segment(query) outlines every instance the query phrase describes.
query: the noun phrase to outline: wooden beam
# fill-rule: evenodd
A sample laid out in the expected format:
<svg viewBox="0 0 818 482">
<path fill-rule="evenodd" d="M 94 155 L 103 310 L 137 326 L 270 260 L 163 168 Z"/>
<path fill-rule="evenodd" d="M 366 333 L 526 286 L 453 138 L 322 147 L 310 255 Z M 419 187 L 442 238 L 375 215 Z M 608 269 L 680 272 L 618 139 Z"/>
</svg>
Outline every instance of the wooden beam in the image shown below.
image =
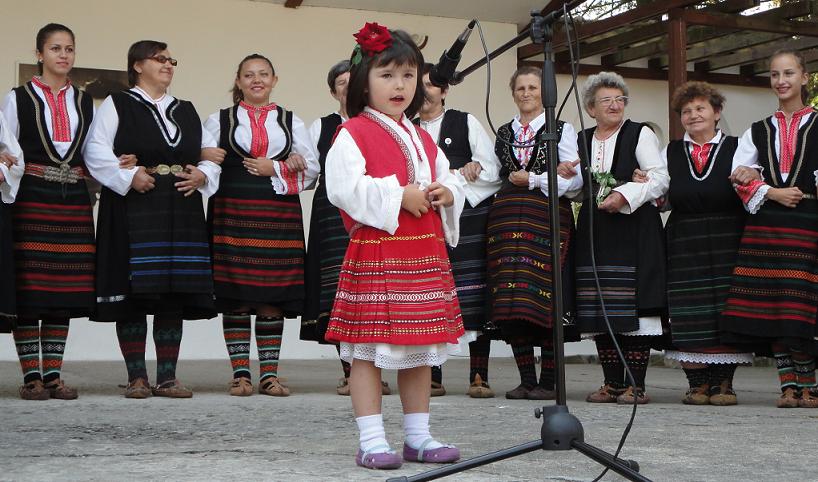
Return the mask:
<svg viewBox="0 0 818 482">
<path fill-rule="evenodd" d="M 283 5 L 287 8 L 298 8 L 303 2 L 303 0 L 286 0 L 285 5 Z"/>
<path fill-rule="evenodd" d="M 689 5 L 697 4 L 701 0 L 666 0 L 657 1 L 637 7 L 621 14 L 605 19 L 577 25 L 576 34 L 580 41 L 619 28 L 662 15 L 674 8 L 682 8 Z M 518 59 L 523 60 L 541 53 L 542 48 L 534 44 L 530 44 L 518 48 Z M 566 48 L 565 38 L 555 38 L 554 48 Z"/>
<path fill-rule="evenodd" d="M 757 62 L 742 65 L 740 69 L 742 75 L 753 76 L 760 74 L 769 73 L 769 59 L 766 58 Z M 809 63 L 818 62 L 818 49 L 809 49 L 801 52 L 804 57 L 808 65 L 808 71 L 813 72 L 816 70 L 809 68 Z"/>
<path fill-rule="evenodd" d="M 671 12 L 668 27 L 669 64 L 668 73 L 668 103 L 676 89 L 687 81 L 687 68 L 686 70 L 687 59 L 686 55 L 687 49 L 687 25 L 682 15 L 682 11 L 677 9 Z M 682 137 L 684 133 L 684 129 L 681 124 L 679 116 L 672 112 L 669 112 L 669 129 L 670 139 L 678 139 Z"/>
<path fill-rule="evenodd" d="M 803 37 L 796 39 L 790 39 L 784 44 L 777 42 L 773 42 L 750 48 L 739 49 L 731 54 L 714 57 L 706 61 L 706 70 L 712 71 L 743 64 L 752 63 L 762 60 L 766 60 L 775 52 L 784 46 L 798 50 L 803 50 L 811 48 L 818 47 L 818 37 Z M 816 27 L 818 30 L 818 23 Z"/>
<path fill-rule="evenodd" d="M 742 32 L 743 36 L 730 29 L 711 27 L 694 26 L 688 28 L 688 46 L 704 42 L 711 42 L 715 39 L 723 38 L 726 43 L 737 43 L 737 38 L 744 37 L 746 45 L 738 45 L 719 51 L 719 53 L 744 47 L 761 44 L 774 39 L 778 39 L 788 36 L 784 34 L 768 34 L 755 32 L 747 33 Z M 665 68 L 668 64 L 668 42 L 666 37 L 660 40 L 619 50 L 602 58 L 602 63 L 606 65 L 617 65 L 646 57 L 661 56 L 660 67 Z M 804 0 L 803 1 L 787 4 L 779 8 L 766 11 L 745 18 L 776 20 L 795 18 L 818 12 L 818 0 Z M 689 48 L 688 55 L 690 61 L 714 54 L 706 48 Z"/>
<path fill-rule="evenodd" d="M 690 10 L 685 10 L 682 15 L 684 20 L 689 24 L 700 25 L 706 25 L 714 27 L 741 30 L 759 31 L 802 36 L 818 36 L 818 31 L 814 22 L 758 19 L 753 16 L 727 15 Z"/>
<path fill-rule="evenodd" d="M 706 81 L 713 84 L 769 88 L 769 78 L 761 76 L 744 76 L 733 74 L 709 73 L 698 73 L 694 71 L 687 71 L 688 80 Z M 626 79 L 638 79 L 664 81 L 668 81 L 668 74 L 666 70 L 655 70 L 646 68 L 630 67 L 618 67 L 614 70 Z M 602 71 L 610 70 L 600 65 L 588 64 L 579 64 L 577 74 L 585 76 L 596 74 Z M 571 65 L 558 62 L 555 66 L 558 74 L 572 75 Z M 542 67 L 541 62 L 531 61 L 519 61 L 517 67 L 528 66 Z"/>
</svg>

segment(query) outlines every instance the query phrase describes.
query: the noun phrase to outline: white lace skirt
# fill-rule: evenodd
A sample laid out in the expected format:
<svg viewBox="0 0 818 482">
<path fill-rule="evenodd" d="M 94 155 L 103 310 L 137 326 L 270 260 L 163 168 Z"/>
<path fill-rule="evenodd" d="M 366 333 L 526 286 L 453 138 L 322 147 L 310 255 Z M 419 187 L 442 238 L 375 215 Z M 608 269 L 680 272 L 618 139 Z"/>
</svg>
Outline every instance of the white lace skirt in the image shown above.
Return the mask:
<svg viewBox="0 0 818 482">
<path fill-rule="evenodd" d="M 622 333 L 618 333 L 619 335 L 628 336 L 657 336 L 662 335 L 663 331 L 662 330 L 661 317 L 657 316 L 652 316 L 648 317 L 641 317 L 638 319 L 639 323 L 639 328 L 634 331 Z M 598 335 L 602 335 L 607 333 L 596 332 L 598 333 L 584 333 L 581 335 L 582 339 L 591 339 Z"/>
<path fill-rule="evenodd" d="M 384 369 L 405 369 L 423 366 L 440 366 L 447 360 L 449 355 L 461 353 L 461 348 L 477 338 L 477 331 L 466 331 L 458 340 L 458 344 L 445 343 L 430 345 L 393 345 L 381 343 L 363 344 L 340 343 L 340 359 L 350 363 L 355 359 L 370 361 L 374 362 L 375 366 Z"/>
<path fill-rule="evenodd" d="M 665 350 L 665 358 L 676 360 L 680 362 L 684 362 L 708 364 L 752 364 L 754 357 L 752 353 L 712 353 L 714 354 L 671 350 Z"/>
</svg>

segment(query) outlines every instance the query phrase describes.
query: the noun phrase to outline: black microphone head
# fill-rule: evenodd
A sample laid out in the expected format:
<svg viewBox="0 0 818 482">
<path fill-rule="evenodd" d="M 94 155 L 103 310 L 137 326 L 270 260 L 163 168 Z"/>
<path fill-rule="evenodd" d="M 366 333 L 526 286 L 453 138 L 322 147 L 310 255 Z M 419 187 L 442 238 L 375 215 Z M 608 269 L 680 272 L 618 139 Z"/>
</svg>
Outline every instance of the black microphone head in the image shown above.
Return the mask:
<svg viewBox="0 0 818 482">
<path fill-rule="evenodd" d="M 429 72 L 429 79 L 432 84 L 439 88 L 444 89 L 449 86 L 449 80 L 451 76 L 446 77 L 445 73 L 441 72 L 440 63 L 432 67 Z"/>
</svg>

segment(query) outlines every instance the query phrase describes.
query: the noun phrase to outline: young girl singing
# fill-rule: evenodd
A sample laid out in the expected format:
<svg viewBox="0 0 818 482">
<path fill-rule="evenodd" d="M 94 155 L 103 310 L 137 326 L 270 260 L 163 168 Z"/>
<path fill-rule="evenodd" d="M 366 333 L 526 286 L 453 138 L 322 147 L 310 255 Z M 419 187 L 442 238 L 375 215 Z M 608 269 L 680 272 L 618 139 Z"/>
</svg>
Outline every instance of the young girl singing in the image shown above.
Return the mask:
<svg viewBox="0 0 818 482">
<path fill-rule="evenodd" d="M 815 391 L 815 356 L 818 352 L 816 325 L 818 286 L 814 281 L 818 262 L 818 202 L 816 198 L 816 178 L 818 171 L 818 129 L 815 111 L 806 105 L 808 75 L 803 54 L 794 50 L 781 50 L 772 55 L 770 66 L 771 87 L 778 98 L 780 108 L 771 116 L 756 122 L 741 136 L 733 161 L 732 179 L 749 214 L 738 253 L 728 300 L 722 318 L 722 330 L 726 332 L 726 341 L 748 341 L 771 349 L 776 360 L 782 393 L 776 404 L 781 408 L 818 408 L 818 395 Z"/>
<path fill-rule="evenodd" d="M 360 447 L 355 460 L 359 466 L 377 469 L 400 468 L 402 457 L 392 450 L 386 439 L 381 412 L 381 368 L 397 369 L 401 400 L 403 406 L 405 436 L 402 459 L 412 461 L 445 463 L 460 459 L 458 448 L 435 441 L 429 430 L 430 367 L 444 362 L 452 344 L 457 344 L 464 330 L 444 240 L 455 246 L 459 236 L 459 218 L 465 199 L 463 188 L 449 170 L 449 161 L 427 133 L 417 128 L 409 121 L 423 103 L 424 95 L 419 68 L 424 64 L 422 55 L 407 33 L 368 23 L 355 36 L 358 43 L 354 51 L 347 100 L 348 121 L 341 125 L 326 161 L 327 198 L 340 209 L 350 237 L 326 338 L 340 343 L 342 358 L 351 363 L 350 389 L 354 412 L 360 433 Z"/>
</svg>

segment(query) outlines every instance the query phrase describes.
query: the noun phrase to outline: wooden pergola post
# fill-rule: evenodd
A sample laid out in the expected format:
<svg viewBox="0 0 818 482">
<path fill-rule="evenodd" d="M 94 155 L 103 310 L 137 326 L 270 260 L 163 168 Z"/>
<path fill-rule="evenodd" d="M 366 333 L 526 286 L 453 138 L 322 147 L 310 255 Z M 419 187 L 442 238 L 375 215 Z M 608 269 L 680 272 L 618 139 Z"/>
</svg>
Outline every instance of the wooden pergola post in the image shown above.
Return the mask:
<svg viewBox="0 0 818 482">
<path fill-rule="evenodd" d="M 676 88 L 687 82 L 687 24 L 680 9 L 674 9 L 669 12 L 668 33 L 668 54 L 669 58 L 668 73 L 668 90 L 669 102 Z M 684 131 L 678 114 L 669 107 L 669 140 L 680 139 L 683 137 Z"/>
</svg>

